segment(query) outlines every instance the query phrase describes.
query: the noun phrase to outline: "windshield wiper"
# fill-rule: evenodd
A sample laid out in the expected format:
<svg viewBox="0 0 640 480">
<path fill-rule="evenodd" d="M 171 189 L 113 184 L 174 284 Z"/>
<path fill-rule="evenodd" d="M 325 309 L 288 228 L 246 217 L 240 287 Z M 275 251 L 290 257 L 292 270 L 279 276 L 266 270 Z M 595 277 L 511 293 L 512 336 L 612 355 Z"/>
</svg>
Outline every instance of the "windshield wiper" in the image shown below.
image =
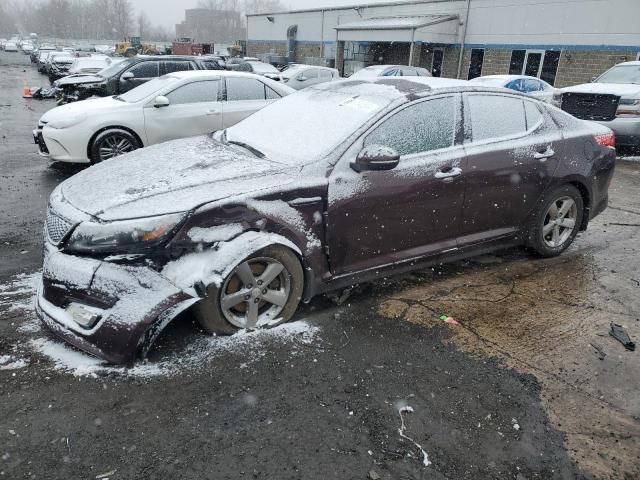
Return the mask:
<svg viewBox="0 0 640 480">
<path fill-rule="evenodd" d="M 119 95 L 116 95 L 112 97 L 114 99 L 122 102 L 126 102 L 126 101 L 122 99 Z"/>
<path fill-rule="evenodd" d="M 257 149 L 243 142 L 240 142 L 231 140 L 227 140 L 226 142 L 227 144 L 231 144 L 239 146 L 249 151 L 259 158 L 265 158 L 265 157 L 264 153 L 263 153 Z"/>
</svg>

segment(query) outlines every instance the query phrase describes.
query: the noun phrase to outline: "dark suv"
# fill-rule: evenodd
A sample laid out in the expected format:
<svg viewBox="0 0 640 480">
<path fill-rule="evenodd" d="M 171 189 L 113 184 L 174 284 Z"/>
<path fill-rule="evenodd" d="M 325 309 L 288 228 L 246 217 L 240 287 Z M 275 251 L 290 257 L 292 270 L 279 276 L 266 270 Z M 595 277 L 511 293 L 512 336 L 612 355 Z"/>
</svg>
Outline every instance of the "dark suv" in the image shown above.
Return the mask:
<svg viewBox="0 0 640 480">
<path fill-rule="evenodd" d="M 122 94 L 154 78 L 177 71 L 194 70 L 219 70 L 223 69 L 215 59 L 189 56 L 137 56 L 113 64 L 107 68 L 94 75 L 86 74 L 65 77 L 55 82 L 56 92 L 56 97 L 61 104 L 85 99 L 95 95 L 101 97 Z"/>
</svg>

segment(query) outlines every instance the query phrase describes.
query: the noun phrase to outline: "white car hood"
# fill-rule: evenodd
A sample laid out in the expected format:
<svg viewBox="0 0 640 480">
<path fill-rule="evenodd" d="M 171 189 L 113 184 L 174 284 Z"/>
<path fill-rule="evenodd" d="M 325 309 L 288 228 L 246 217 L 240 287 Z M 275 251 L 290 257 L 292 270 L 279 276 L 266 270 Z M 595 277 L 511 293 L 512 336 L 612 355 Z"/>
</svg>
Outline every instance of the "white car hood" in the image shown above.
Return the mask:
<svg viewBox="0 0 640 480">
<path fill-rule="evenodd" d="M 49 123 L 58 120 L 65 120 L 74 116 L 84 115 L 89 116 L 97 114 L 107 110 L 111 113 L 117 109 L 127 109 L 136 105 L 125 102 L 116 100 L 111 97 L 104 97 L 102 98 L 92 98 L 78 102 L 68 104 L 54 108 L 43 115 L 39 121 Z"/>
<path fill-rule="evenodd" d="M 103 220 L 115 220 L 150 216 L 187 211 L 206 203 L 233 196 L 238 196 L 265 189 L 276 188 L 294 181 L 301 168 L 287 166 L 246 154 L 240 148 L 224 145 L 208 136 L 199 136 L 155 145 L 100 163 L 81 172 L 62 183 L 52 194 L 51 203 L 54 209 L 56 202 L 65 201 L 82 211 Z"/>
<path fill-rule="evenodd" d="M 599 83 L 598 83 L 590 83 L 578 85 L 561 89 L 562 92 L 581 93 L 608 94 L 616 95 L 621 97 L 630 98 L 640 98 L 640 85 L 632 84 Z"/>
</svg>

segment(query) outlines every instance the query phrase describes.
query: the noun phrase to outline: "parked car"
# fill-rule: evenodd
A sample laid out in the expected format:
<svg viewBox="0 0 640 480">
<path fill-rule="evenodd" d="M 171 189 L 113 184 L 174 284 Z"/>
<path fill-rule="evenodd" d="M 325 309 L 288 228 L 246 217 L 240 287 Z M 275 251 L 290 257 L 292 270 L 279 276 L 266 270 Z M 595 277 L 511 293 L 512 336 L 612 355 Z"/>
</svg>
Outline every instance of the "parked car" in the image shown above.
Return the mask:
<svg viewBox="0 0 640 480">
<path fill-rule="evenodd" d="M 61 52 L 54 50 L 41 50 L 38 55 L 37 62 L 37 68 L 38 72 L 42 73 L 46 73 L 46 68 L 48 59 L 50 55 L 56 54 Z"/>
<path fill-rule="evenodd" d="M 6 42 L 4 46 L 4 50 L 7 52 L 19 52 L 17 44 L 13 42 Z"/>
<path fill-rule="evenodd" d="M 60 184 L 50 196 L 46 222 L 43 273 L 36 304 L 37 314 L 56 335 L 86 351 L 115 363 L 126 363 L 148 350 L 161 330 L 180 312 L 190 307 L 205 330 L 218 333 L 273 326 L 292 319 L 299 302 L 320 293 L 504 247 L 525 244 L 544 256 L 558 256 L 605 206 L 615 163 L 612 132 L 608 128 L 574 118 L 550 105 L 515 92 L 471 86 L 465 81 L 414 77 L 328 82 L 295 92 L 215 135 L 178 140 L 140 150 L 86 169 Z"/>
<path fill-rule="evenodd" d="M 556 106 L 560 106 L 560 101 L 561 93 L 560 89 L 555 88 L 543 80 L 535 77 L 522 75 L 488 75 L 472 79 L 470 82 L 474 84 L 480 84 L 484 86 L 491 86 L 505 88 L 530 95 L 541 100 L 548 102 Z"/>
<path fill-rule="evenodd" d="M 640 61 L 632 61 L 618 64 L 594 79 L 592 83 L 578 85 L 562 89 L 561 108 L 578 118 L 595 121 L 610 128 L 615 132 L 617 145 L 625 147 L 640 147 Z"/>
<path fill-rule="evenodd" d="M 84 57 L 77 57 L 68 69 L 68 75 L 87 74 L 95 74 L 111 65 L 113 62 L 109 56 L 97 55 L 96 56 Z"/>
<path fill-rule="evenodd" d="M 54 55 L 50 55 L 47 62 L 47 68 L 49 81 L 53 84 L 58 79 L 67 76 L 71 67 L 77 59 L 77 57 L 65 54 Z"/>
<path fill-rule="evenodd" d="M 322 83 L 339 79 L 339 73 L 337 69 L 325 67 L 300 64 L 294 64 L 285 69 L 276 76 L 266 75 L 271 78 L 277 78 L 288 86 L 294 89 L 299 90 L 315 84 Z"/>
<path fill-rule="evenodd" d="M 55 51 L 56 49 L 55 47 L 47 44 L 44 44 L 33 50 L 30 54 L 31 63 L 33 63 L 37 64 L 38 62 L 39 55 L 41 52 L 50 51 Z"/>
<path fill-rule="evenodd" d="M 373 66 L 366 67 L 356 72 L 348 78 L 355 79 L 359 79 L 392 76 L 413 76 L 432 77 L 431 73 L 426 69 L 424 68 L 402 65 L 371 65 Z"/>
<path fill-rule="evenodd" d="M 55 161 L 87 163 L 103 161 L 139 148 L 169 140 L 208 133 L 231 126 L 274 101 L 293 92 L 291 88 L 266 78 L 239 72 L 215 71 L 183 71 L 156 78 L 122 95 L 88 100 L 54 108 L 43 115 L 34 134 L 34 140 L 39 147 L 40 153 Z"/>
<path fill-rule="evenodd" d="M 94 76 L 84 75 L 63 79 L 57 83 L 57 97 L 61 104 L 85 99 L 94 96 L 108 96 L 122 94 L 152 79 L 172 72 L 188 70 L 216 70 L 221 69 L 216 62 L 191 56 L 136 56 L 111 65 Z"/>
<path fill-rule="evenodd" d="M 242 63 L 232 70 L 250 73 L 254 73 L 259 75 L 263 75 L 271 77 L 279 77 L 280 72 L 277 68 L 270 64 L 258 61 L 246 61 Z"/>
<path fill-rule="evenodd" d="M 22 52 L 26 55 L 30 55 L 31 53 L 35 48 L 32 43 L 28 42 L 24 42 L 21 47 Z"/>
</svg>

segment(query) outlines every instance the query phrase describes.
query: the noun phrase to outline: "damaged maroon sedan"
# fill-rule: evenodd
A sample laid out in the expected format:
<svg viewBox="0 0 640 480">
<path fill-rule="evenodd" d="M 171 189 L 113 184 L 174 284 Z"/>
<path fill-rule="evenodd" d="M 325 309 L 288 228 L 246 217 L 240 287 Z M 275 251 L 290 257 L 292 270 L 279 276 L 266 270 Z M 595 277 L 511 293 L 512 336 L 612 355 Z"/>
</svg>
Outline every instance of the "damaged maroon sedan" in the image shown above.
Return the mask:
<svg viewBox="0 0 640 480">
<path fill-rule="evenodd" d="M 579 120 L 549 105 L 510 91 L 475 87 L 462 81 L 416 77 L 342 81 L 316 85 L 279 101 L 223 132 L 153 146 L 91 167 L 61 184 L 51 195 L 47 213 L 44 270 L 37 302 L 38 316 L 57 335 L 81 349 L 115 363 L 126 363 L 147 352 L 163 328 L 180 312 L 190 307 L 206 331 L 219 333 L 273 326 L 291 320 L 300 301 L 321 293 L 386 276 L 514 245 L 526 245 L 544 257 L 561 254 L 591 219 L 606 208 L 615 161 L 613 133 L 605 127 Z"/>
</svg>

